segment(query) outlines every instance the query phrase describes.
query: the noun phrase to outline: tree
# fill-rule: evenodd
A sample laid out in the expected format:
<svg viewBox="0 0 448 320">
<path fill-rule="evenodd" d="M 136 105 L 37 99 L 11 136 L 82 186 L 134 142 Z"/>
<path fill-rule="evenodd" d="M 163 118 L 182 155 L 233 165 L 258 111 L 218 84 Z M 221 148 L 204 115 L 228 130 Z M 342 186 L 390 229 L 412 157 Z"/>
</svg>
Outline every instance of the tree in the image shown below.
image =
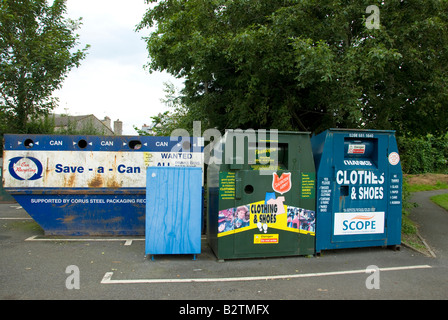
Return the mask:
<svg viewBox="0 0 448 320">
<path fill-rule="evenodd" d="M 189 132 L 192 132 L 193 128 L 193 121 L 195 120 L 193 116 L 186 106 L 182 102 L 182 98 L 180 94 L 173 84 L 169 82 L 163 84 L 166 86 L 164 90 L 165 94 L 165 99 L 161 99 L 161 102 L 167 106 L 169 110 L 151 117 L 152 125 L 152 132 L 150 134 L 134 126 L 134 130 L 140 135 L 170 136 L 174 129 L 184 129 Z"/>
<path fill-rule="evenodd" d="M 154 5 L 147 11 L 138 28 L 154 27 L 155 31 L 145 38 L 151 60 L 148 64 L 149 70 L 166 71 L 186 81 L 182 99 L 190 112 L 209 127 L 228 128 L 275 128 L 281 130 L 300 130 L 319 131 L 331 127 L 395 129 L 401 134 L 420 134 L 445 132 L 448 127 L 447 86 L 448 76 L 446 63 L 448 56 L 448 2 L 440 0 L 405 0 L 389 1 L 367 0 L 262 0 L 166 0 Z M 372 13 L 365 9 L 375 4 L 380 14 L 375 22 L 380 28 L 371 28 Z"/>
<path fill-rule="evenodd" d="M 78 35 L 74 32 L 81 26 L 81 19 L 73 20 L 65 18 L 66 8 L 66 0 L 54 0 L 53 4 L 49 5 L 46 0 L 0 0 L 0 101 L 2 122 L 7 123 L 7 131 L 13 133 L 27 133 L 30 129 L 28 123 L 36 120 L 43 115 L 47 114 L 55 107 L 56 99 L 52 97 L 53 91 L 60 88 L 64 79 L 72 68 L 80 66 L 80 61 L 85 57 L 88 46 L 81 50 L 76 50 Z M 4 124 L 1 129 L 5 131 Z"/>
</svg>

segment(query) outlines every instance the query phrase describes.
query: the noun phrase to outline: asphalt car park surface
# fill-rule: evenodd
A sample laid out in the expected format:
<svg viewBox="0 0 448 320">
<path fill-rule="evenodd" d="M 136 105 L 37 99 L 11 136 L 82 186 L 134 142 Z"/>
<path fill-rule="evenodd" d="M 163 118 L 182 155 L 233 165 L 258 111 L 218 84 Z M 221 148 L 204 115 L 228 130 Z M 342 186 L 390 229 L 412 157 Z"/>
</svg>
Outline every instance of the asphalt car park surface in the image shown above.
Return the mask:
<svg viewBox="0 0 448 320">
<path fill-rule="evenodd" d="M 154 261 L 145 256 L 144 237 L 49 237 L 44 235 L 43 231 L 19 205 L 1 203 L 0 208 L 0 299 L 27 300 L 31 299 L 64 300 L 79 299 L 100 300 L 104 299 L 121 300 L 207 300 L 240 302 L 258 300 L 268 301 L 277 300 L 352 299 L 448 299 L 448 278 L 446 252 L 446 236 L 432 233 L 430 238 L 436 241 L 436 258 L 430 257 L 403 246 L 397 251 L 381 248 L 366 248 L 324 251 L 321 256 L 231 260 L 219 262 L 210 249 L 204 235 L 202 241 L 202 251 L 195 261 L 192 255 L 171 255 L 155 256 Z M 423 217 L 420 211 L 416 217 L 424 226 L 423 231 L 431 233 L 428 220 L 436 213 L 438 226 L 448 222 L 448 216 L 430 207 L 428 215 Z M 225 312 L 224 307 L 213 312 Z M 377 269 L 367 270 L 371 265 Z M 178 308 L 172 312 L 183 312 Z"/>
</svg>

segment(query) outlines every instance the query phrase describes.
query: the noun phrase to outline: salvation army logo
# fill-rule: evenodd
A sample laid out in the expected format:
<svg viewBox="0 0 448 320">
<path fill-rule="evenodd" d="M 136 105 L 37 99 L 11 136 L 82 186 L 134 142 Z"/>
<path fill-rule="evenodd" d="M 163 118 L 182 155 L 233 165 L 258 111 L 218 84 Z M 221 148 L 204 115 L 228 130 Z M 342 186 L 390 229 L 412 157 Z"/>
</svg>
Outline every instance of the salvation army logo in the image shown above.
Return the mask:
<svg viewBox="0 0 448 320">
<path fill-rule="evenodd" d="M 14 179 L 21 180 L 37 180 L 42 178 L 43 167 L 40 161 L 35 158 L 31 157 L 17 157 L 10 159 L 9 168 L 9 172 Z"/>
<path fill-rule="evenodd" d="M 291 173 L 282 173 L 281 177 L 278 176 L 277 173 L 273 173 L 273 178 L 272 187 L 274 191 L 283 194 L 287 192 L 291 189 Z"/>
</svg>

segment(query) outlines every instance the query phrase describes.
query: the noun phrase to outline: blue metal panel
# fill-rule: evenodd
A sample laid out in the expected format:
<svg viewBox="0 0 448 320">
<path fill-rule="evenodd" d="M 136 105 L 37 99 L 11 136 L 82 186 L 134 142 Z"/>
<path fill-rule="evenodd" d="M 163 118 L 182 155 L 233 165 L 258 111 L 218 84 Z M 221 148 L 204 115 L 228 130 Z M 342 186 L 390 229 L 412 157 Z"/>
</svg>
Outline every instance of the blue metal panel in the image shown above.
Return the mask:
<svg viewBox="0 0 448 320">
<path fill-rule="evenodd" d="M 188 150 L 192 152 L 202 152 L 202 147 L 197 138 L 183 137 L 136 136 L 93 136 L 71 135 L 38 135 L 16 134 L 4 134 L 4 150 L 41 151 L 125 151 L 134 150 L 140 152 L 150 151 L 165 152 L 175 151 L 176 152 L 184 152 Z M 137 147 L 135 142 L 140 142 Z M 190 144 L 184 144 L 184 142 L 190 142 Z"/>
<path fill-rule="evenodd" d="M 59 195 L 50 193 L 40 194 L 16 194 L 14 196 L 17 201 L 32 217 L 44 230 L 46 235 L 68 235 L 72 236 L 93 235 L 144 235 L 145 211 L 145 204 L 146 200 L 144 191 L 124 194 L 119 192 L 115 194 L 110 194 L 110 189 L 108 194 L 80 194 L 76 195 L 64 194 Z"/>
<path fill-rule="evenodd" d="M 151 167 L 147 169 L 146 222 L 146 241 L 145 254 L 199 254 L 201 251 L 201 222 L 202 200 L 202 172 L 200 168 Z"/>
<path fill-rule="evenodd" d="M 311 139 L 315 159 L 317 176 L 316 231 L 316 252 L 327 249 L 365 247 L 370 246 L 399 245 L 401 241 L 401 201 L 402 173 L 394 131 L 330 129 Z"/>
</svg>

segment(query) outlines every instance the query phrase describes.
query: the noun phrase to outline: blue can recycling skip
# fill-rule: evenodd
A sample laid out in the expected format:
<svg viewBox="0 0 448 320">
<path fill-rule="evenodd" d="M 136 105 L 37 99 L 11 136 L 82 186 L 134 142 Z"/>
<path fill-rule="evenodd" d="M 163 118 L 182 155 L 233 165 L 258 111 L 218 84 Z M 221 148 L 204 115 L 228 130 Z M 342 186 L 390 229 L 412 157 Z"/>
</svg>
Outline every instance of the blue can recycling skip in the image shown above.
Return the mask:
<svg viewBox="0 0 448 320">
<path fill-rule="evenodd" d="M 43 229 L 47 235 L 144 235 L 145 228 L 146 178 L 146 168 L 153 166 L 198 167 L 203 168 L 203 139 L 190 137 L 115 136 L 76 136 L 54 135 L 4 135 L 3 171 L 3 186 Z"/>
<path fill-rule="evenodd" d="M 376 130 L 355 130 L 331 129 L 311 138 L 316 170 L 316 252 L 327 249 L 352 248 L 374 246 L 392 246 L 401 244 L 402 188 L 402 170 L 394 131 Z"/>
</svg>

